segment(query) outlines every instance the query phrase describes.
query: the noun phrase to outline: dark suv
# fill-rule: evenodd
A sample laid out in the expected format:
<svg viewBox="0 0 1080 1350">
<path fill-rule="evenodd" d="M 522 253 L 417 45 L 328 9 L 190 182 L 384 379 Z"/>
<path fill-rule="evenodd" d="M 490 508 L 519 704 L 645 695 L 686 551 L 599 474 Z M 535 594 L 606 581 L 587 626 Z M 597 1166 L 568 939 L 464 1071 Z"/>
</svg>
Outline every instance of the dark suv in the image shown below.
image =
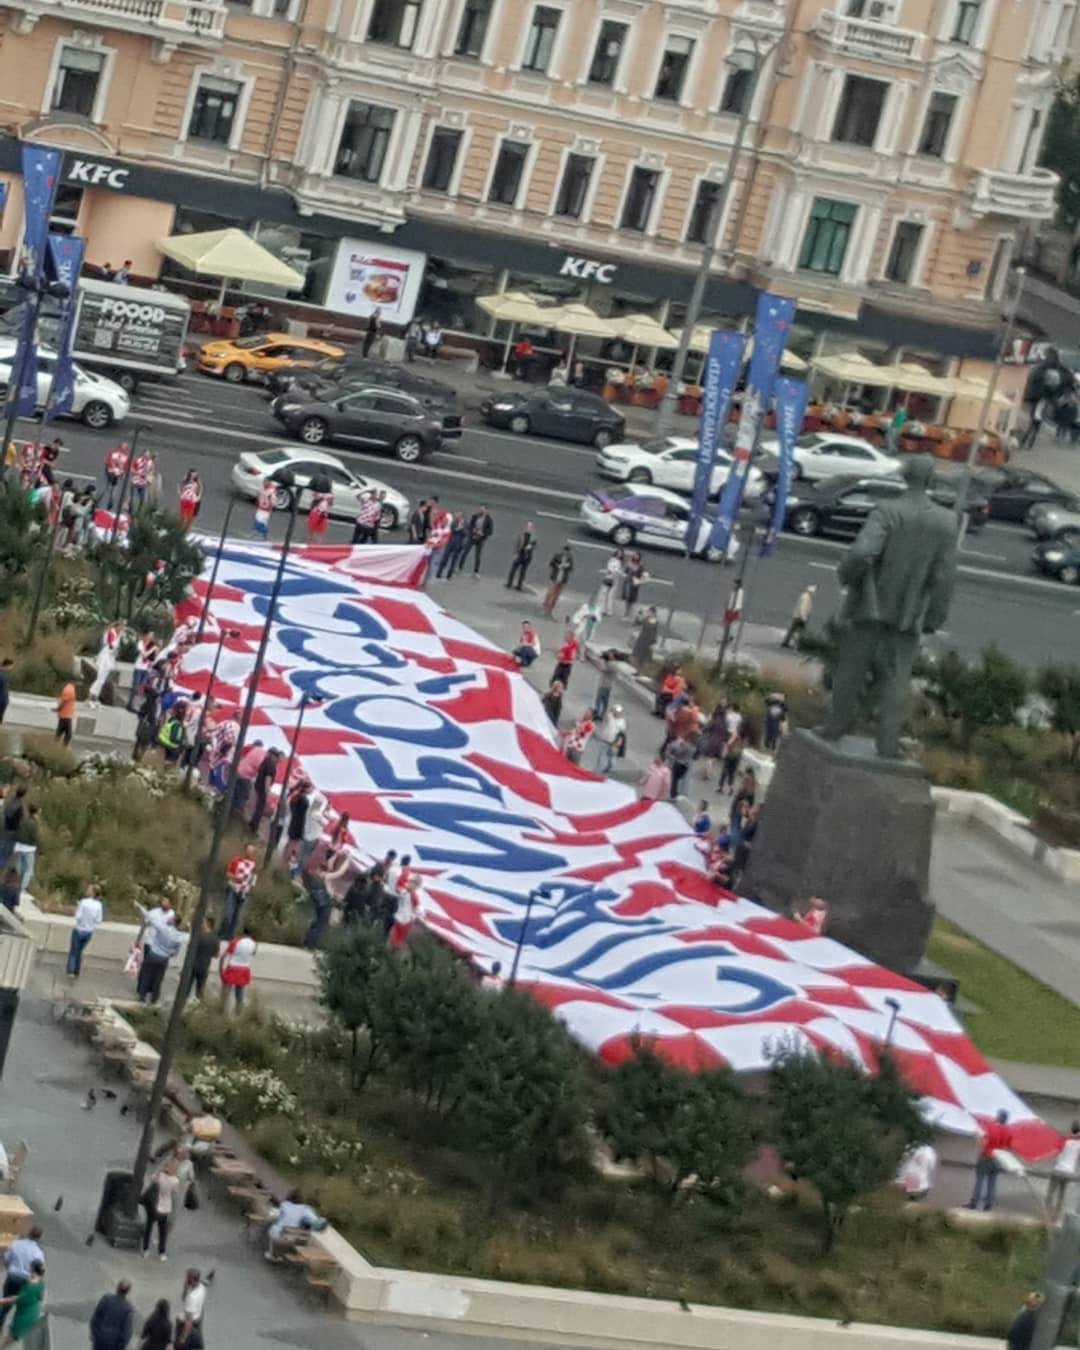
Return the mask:
<svg viewBox="0 0 1080 1350">
<path fill-rule="evenodd" d="M 284 395 L 274 402 L 274 414 L 290 433 L 305 444 L 315 446 L 333 442 L 365 449 L 392 451 L 402 462 L 413 463 L 440 447 L 442 440 L 442 420 L 416 399 L 398 390 L 371 386 L 363 386 L 323 398 L 304 396 L 302 392 Z"/>
<path fill-rule="evenodd" d="M 814 484 L 798 482 L 793 484 L 787 502 L 785 527 L 798 535 L 809 536 L 825 534 L 855 537 L 875 505 L 902 495 L 906 489 L 903 480 L 891 478 L 865 478 L 843 475 L 824 479 Z M 927 493 L 933 501 L 951 510 L 955 508 L 958 480 L 936 474 Z M 988 501 L 983 493 L 972 491 L 967 502 L 968 531 L 975 533 L 982 529 L 989 513 Z"/>
<path fill-rule="evenodd" d="M 267 381 L 274 411 L 277 400 L 283 395 L 306 396 L 331 400 L 351 390 L 372 386 L 398 390 L 416 399 L 424 406 L 441 416 L 444 440 L 459 438 L 462 432 L 463 420 L 461 402 L 455 390 L 447 385 L 418 373 L 411 366 L 347 356 L 344 360 L 327 359 L 306 367 L 297 366 L 285 367 L 273 373 Z"/>
</svg>

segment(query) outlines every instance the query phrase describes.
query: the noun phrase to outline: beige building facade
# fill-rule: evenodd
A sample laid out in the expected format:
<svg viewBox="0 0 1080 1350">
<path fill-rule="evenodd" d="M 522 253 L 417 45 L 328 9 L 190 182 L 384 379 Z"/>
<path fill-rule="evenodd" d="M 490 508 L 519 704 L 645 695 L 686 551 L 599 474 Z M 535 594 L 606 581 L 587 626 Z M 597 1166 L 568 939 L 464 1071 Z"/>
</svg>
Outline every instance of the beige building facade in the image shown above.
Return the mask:
<svg viewBox="0 0 1080 1350">
<path fill-rule="evenodd" d="M 988 352 L 1018 231 L 1053 215 L 1056 177 L 1037 163 L 1058 67 L 1070 52 L 1077 0 L 484 0 L 6 0 L 0 44 L 0 176 L 9 184 L 0 254 L 13 259 L 21 224 L 18 140 L 57 144 L 66 150 L 54 224 L 86 235 L 90 264 L 131 260 L 136 275 L 155 277 L 163 263 L 155 242 L 174 230 L 239 223 L 308 268 L 307 300 L 326 300 L 341 238 L 422 257 L 419 303 L 453 329 L 488 333 L 474 296 L 509 286 L 586 299 L 602 312 L 646 309 L 664 322 L 678 323 L 708 233 L 720 242 L 705 308 L 715 316 L 740 317 L 763 286 L 798 296 L 800 322 L 877 342 L 957 355 Z M 746 133 L 736 174 L 726 186 L 739 127 Z"/>
</svg>

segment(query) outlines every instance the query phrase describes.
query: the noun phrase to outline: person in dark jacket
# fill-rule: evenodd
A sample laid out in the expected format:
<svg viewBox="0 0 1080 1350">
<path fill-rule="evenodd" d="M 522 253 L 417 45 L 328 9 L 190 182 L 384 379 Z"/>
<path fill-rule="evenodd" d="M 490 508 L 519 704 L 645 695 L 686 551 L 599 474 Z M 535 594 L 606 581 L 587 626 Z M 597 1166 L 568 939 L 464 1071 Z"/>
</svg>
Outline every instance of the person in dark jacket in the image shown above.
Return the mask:
<svg viewBox="0 0 1080 1350">
<path fill-rule="evenodd" d="M 537 542 L 533 524 L 530 520 L 516 538 L 513 556 L 505 588 L 514 588 L 521 591 Z"/>
<path fill-rule="evenodd" d="M 92 1350 L 126 1350 L 133 1333 L 134 1310 L 128 1296 L 131 1288 L 130 1281 L 120 1280 L 114 1293 L 107 1293 L 100 1298 L 92 1314 L 89 1327 Z"/>
<path fill-rule="evenodd" d="M 1026 1296 L 1022 1308 L 1010 1326 L 1006 1336 L 1006 1344 L 1009 1350 L 1029 1350 L 1032 1344 L 1039 1312 L 1043 1302 L 1043 1296 L 1037 1292 L 1031 1292 Z"/>
<path fill-rule="evenodd" d="M 366 360 L 370 355 L 371 350 L 381 335 L 382 331 L 381 311 L 376 307 L 369 317 L 363 344 L 363 356 Z"/>
<path fill-rule="evenodd" d="M 141 1330 L 139 1346 L 140 1350 L 168 1350 L 173 1338 L 173 1330 L 170 1307 L 168 1299 L 160 1299 L 151 1314 L 145 1321 Z"/>
<path fill-rule="evenodd" d="M 254 805 L 249 822 L 249 827 L 253 833 L 258 833 L 267 805 L 267 799 L 271 784 L 275 781 L 277 771 L 282 758 L 282 752 L 276 748 L 271 748 L 262 761 L 256 773 L 253 788 Z"/>
<path fill-rule="evenodd" d="M 463 565 L 469 545 L 468 527 L 463 514 L 459 512 L 454 515 L 451 527 L 450 537 L 442 553 L 436 575 L 440 579 L 445 575 L 447 579 L 451 579 L 456 568 L 460 569 Z"/>
<path fill-rule="evenodd" d="M 474 553 L 474 577 L 479 573 L 484 546 L 493 533 L 494 527 L 493 520 L 486 506 L 482 506 L 469 518 L 467 548 L 461 562 L 461 569 L 464 570 L 470 550 Z"/>
</svg>

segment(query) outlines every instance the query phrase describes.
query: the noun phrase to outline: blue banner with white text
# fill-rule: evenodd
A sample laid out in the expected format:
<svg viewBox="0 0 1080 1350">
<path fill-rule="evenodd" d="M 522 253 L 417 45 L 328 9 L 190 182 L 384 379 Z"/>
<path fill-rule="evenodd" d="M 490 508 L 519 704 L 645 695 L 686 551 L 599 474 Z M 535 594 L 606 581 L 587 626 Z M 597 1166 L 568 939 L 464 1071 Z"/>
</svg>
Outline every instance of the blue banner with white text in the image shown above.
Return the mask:
<svg viewBox="0 0 1080 1350">
<path fill-rule="evenodd" d="M 61 302 L 60 320 L 57 331 L 55 367 L 45 408 L 45 420 L 71 411 L 74 395 L 74 372 L 71 351 L 72 347 L 75 309 L 75 293 L 82 266 L 85 244 L 79 236 L 50 234 L 48 242 L 52 271 L 56 280 L 64 285 L 68 292 Z"/>
<path fill-rule="evenodd" d="M 752 456 L 757 444 L 763 419 L 771 398 L 781 358 L 795 311 L 795 299 L 766 292 L 758 295 L 755 324 L 754 347 L 742 401 L 739 425 L 733 452 L 733 467 L 727 479 L 708 544 L 710 550 L 726 554 L 741 503 Z"/>
<path fill-rule="evenodd" d="M 770 523 L 761 547 L 760 556 L 768 556 L 773 550 L 784 523 L 792 475 L 794 446 L 801 432 L 807 404 L 807 387 L 805 381 L 782 376 L 776 382 L 774 392 L 779 463 Z"/>
<path fill-rule="evenodd" d="M 19 268 L 21 274 L 36 281 L 41 278 L 45 263 L 49 226 L 60 170 L 62 153 L 59 149 L 23 144 L 22 149 L 22 168 L 24 199 L 24 228 Z"/>
<path fill-rule="evenodd" d="M 702 410 L 699 425 L 698 451 L 694 478 L 690 526 L 687 533 L 688 548 L 693 550 L 710 491 L 716 459 L 716 453 L 729 412 L 732 395 L 741 367 L 746 337 L 738 331 L 717 331 L 711 332 L 706 362 Z"/>
</svg>

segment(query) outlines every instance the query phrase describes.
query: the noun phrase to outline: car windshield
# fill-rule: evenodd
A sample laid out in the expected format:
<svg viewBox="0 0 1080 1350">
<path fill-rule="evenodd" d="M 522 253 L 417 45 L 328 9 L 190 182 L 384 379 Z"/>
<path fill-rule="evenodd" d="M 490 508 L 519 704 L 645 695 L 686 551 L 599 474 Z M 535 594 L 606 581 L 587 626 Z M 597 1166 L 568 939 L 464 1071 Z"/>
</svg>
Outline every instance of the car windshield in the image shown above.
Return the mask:
<svg viewBox="0 0 1080 1350">
<path fill-rule="evenodd" d="M 825 443 L 826 437 L 817 433 L 808 433 L 799 437 L 796 442 L 799 447 L 809 449 Z"/>
<path fill-rule="evenodd" d="M 267 339 L 264 334 L 245 338 L 241 338 L 234 340 L 233 345 L 239 349 L 245 350 L 254 349 L 267 344 Z"/>
<path fill-rule="evenodd" d="M 293 458 L 292 452 L 286 450 L 278 449 L 261 452 L 261 453 L 255 457 L 263 463 L 273 465 L 281 464 L 288 461 Z"/>
<path fill-rule="evenodd" d="M 659 454 L 670 448 L 675 444 L 671 437 L 660 437 L 640 442 L 637 448 L 646 453 L 651 454 Z"/>
<path fill-rule="evenodd" d="M 615 504 L 615 509 L 630 512 L 655 516 L 660 516 L 664 515 L 665 503 L 656 497 L 647 497 L 629 496 L 619 500 Z"/>
</svg>

